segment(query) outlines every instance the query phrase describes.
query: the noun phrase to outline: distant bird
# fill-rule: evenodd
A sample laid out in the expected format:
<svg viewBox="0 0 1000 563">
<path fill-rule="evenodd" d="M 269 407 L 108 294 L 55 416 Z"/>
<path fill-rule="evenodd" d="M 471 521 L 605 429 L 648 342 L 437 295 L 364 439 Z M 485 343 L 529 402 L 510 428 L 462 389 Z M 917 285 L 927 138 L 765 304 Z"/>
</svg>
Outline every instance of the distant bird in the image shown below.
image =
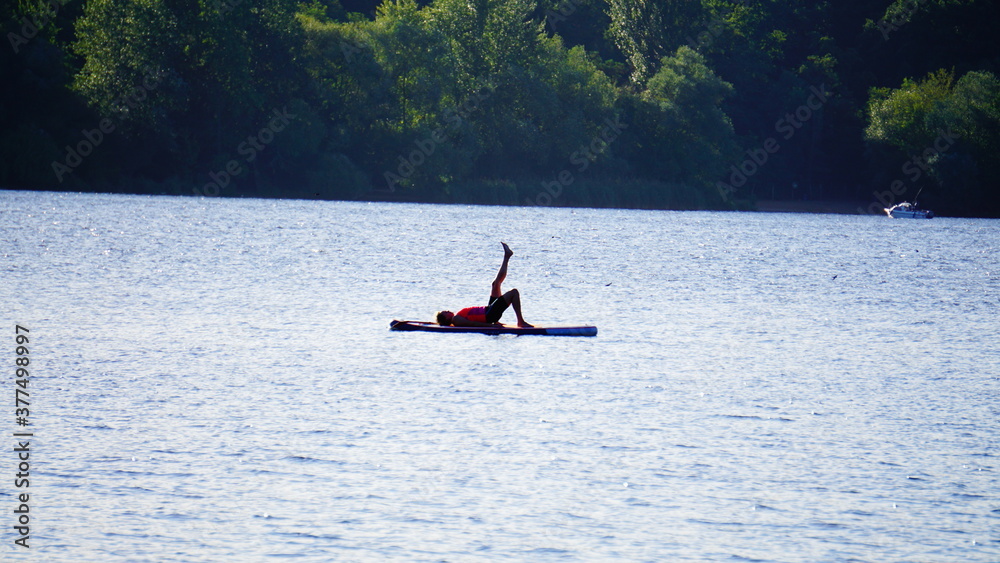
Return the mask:
<svg viewBox="0 0 1000 563">
<path fill-rule="evenodd" d="M 605 287 L 611 286 L 612 284 L 612 282 L 610 282 L 606 284 Z"/>
<path fill-rule="evenodd" d="M 833 280 L 837 279 L 838 275 L 836 274 L 835 275 L 834 274 L 832 278 Z"/>
</svg>

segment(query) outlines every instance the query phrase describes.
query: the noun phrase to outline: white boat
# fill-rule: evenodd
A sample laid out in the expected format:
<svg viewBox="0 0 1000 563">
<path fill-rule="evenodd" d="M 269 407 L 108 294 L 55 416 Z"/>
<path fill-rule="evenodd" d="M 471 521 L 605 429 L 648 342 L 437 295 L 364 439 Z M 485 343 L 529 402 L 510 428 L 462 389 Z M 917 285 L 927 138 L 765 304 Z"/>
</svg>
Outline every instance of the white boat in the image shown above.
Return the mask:
<svg viewBox="0 0 1000 563">
<path fill-rule="evenodd" d="M 929 210 L 919 209 L 915 203 L 902 202 L 884 210 L 890 218 L 906 218 L 929 219 L 934 217 L 933 212 Z"/>
</svg>

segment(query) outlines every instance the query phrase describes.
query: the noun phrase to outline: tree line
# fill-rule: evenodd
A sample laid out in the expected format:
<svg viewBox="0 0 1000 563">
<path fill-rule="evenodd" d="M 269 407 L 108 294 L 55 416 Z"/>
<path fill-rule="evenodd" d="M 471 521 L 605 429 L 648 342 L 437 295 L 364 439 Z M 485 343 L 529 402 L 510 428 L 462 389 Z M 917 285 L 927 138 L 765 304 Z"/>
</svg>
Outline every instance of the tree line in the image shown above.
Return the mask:
<svg viewBox="0 0 1000 563">
<path fill-rule="evenodd" d="M 1000 14 L 995 0 L 850 0 L 836 4 L 775 0 L 16 0 L 0 4 L 5 44 L 0 50 L 0 186 L 10 188 L 243 196 L 691 209 L 750 209 L 759 200 L 853 200 L 866 212 L 915 197 L 942 214 L 999 216 L 1000 194 L 996 188 L 1000 135 L 1000 51 L 992 27 Z"/>
</svg>

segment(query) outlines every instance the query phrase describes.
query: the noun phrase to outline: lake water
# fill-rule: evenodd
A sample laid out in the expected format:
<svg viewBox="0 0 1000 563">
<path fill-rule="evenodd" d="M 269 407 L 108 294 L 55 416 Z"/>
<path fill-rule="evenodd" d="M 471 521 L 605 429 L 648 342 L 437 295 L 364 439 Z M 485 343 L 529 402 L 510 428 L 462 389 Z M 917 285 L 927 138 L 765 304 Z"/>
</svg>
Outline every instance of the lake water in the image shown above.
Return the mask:
<svg viewBox="0 0 1000 563">
<path fill-rule="evenodd" d="M 522 208 L 88 195 L 0 191 L 0 276 L 8 372 L 4 379 L 3 559 L 23 561 L 846 561 L 999 561 L 1000 542 L 1000 221 L 939 218 L 923 221 L 859 216 Z M 515 250 L 506 286 L 521 289 L 526 320 L 538 324 L 596 324 L 597 338 L 522 337 L 389 332 L 390 319 L 430 320 L 436 310 L 483 304 L 502 255 L 501 239 Z M 31 329 L 31 549 L 15 546 L 14 431 L 14 324 Z"/>
</svg>

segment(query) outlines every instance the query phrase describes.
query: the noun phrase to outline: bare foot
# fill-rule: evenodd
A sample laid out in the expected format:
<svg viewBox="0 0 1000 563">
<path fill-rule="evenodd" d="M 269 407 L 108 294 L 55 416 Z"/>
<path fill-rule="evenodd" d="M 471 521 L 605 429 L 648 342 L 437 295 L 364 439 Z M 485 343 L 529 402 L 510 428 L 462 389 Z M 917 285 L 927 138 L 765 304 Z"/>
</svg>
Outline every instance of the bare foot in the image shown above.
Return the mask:
<svg viewBox="0 0 1000 563">
<path fill-rule="evenodd" d="M 505 242 L 501 242 L 501 244 L 504 250 L 504 256 L 508 258 L 512 256 L 513 252 Z"/>
<path fill-rule="evenodd" d="M 517 326 L 520 328 L 532 328 L 535 326 L 525 322 L 519 322 Z"/>
</svg>

